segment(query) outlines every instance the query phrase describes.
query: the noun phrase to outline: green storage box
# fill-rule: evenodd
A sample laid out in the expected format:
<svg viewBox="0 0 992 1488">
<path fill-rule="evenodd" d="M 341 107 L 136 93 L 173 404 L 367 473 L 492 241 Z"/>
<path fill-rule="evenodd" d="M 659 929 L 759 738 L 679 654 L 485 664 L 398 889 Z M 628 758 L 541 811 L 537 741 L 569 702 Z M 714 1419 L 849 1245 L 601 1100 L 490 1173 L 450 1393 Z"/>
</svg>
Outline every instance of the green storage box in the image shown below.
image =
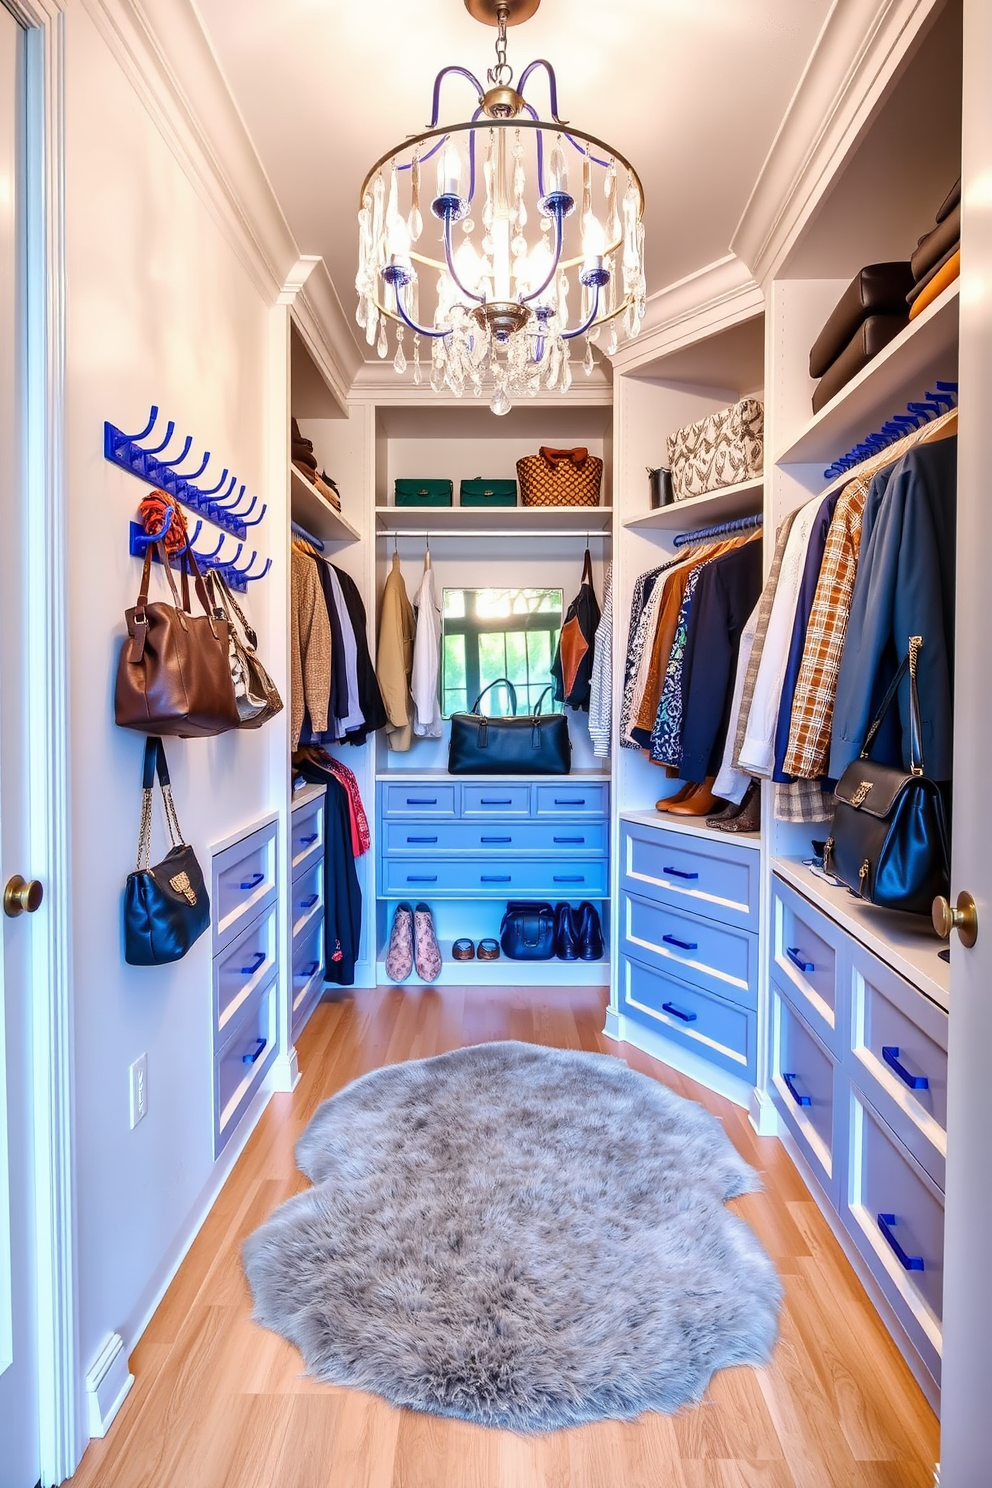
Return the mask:
<svg viewBox="0 0 992 1488">
<path fill-rule="evenodd" d="M 515 507 L 517 503 L 517 483 L 513 479 L 485 480 L 479 478 L 468 480 L 462 480 L 460 484 L 460 505 L 464 507 Z"/>
<path fill-rule="evenodd" d="M 451 507 L 453 503 L 453 484 L 451 480 L 439 479 L 396 479 L 395 484 L 395 505 L 405 507 Z"/>
</svg>

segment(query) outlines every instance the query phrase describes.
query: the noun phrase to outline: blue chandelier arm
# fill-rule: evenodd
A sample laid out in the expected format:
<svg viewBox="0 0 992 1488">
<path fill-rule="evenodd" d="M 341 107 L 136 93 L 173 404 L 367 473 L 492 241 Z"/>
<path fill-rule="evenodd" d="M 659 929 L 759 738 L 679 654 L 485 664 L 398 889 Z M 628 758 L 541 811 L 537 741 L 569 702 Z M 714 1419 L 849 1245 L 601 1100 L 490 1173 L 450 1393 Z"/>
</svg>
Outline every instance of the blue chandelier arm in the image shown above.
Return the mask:
<svg viewBox="0 0 992 1488">
<path fill-rule="evenodd" d="M 555 223 L 555 247 L 552 268 L 542 285 L 530 294 L 520 297 L 522 304 L 527 304 L 541 296 L 552 283 L 559 269 L 563 247 L 563 224 L 565 212 L 564 207 L 560 203 L 552 202 L 550 207 Z"/>
<path fill-rule="evenodd" d="M 484 303 L 484 296 L 470 291 L 462 284 L 454 267 L 451 240 L 451 236 L 453 213 L 448 209 L 444 215 L 444 248 L 446 264 L 452 279 L 463 295 L 479 304 Z"/>
<path fill-rule="evenodd" d="M 584 324 L 571 331 L 565 331 L 561 333 L 561 340 L 570 341 L 583 335 L 588 331 L 596 319 L 599 311 L 601 287 L 599 283 L 594 283 L 595 292 L 591 312 Z"/>
<path fill-rule="evenodd" d="M 419 157 L 419 163 L 422 164 L 429 160 L 442 149 L 450 137 L 446 135 L 439 140 L 428 152 Z M 413 161 L 404 164 L 400 164 L 395 167 L 399 171 L 407 171 L 412 170 Z"/>
<path fill-rule="evenodd" d="M 444 68 L 437 74 L 434 85 L 432 115 L 429 128 L 433 129 L 437 126 L 439 117 L 441 85 L 445 77 L 451 74 L 457 74 L 466 78 L 475 88 L 477 98 L 482 98 L 485 90 L 474 75 L 464 67 L 453 65 Z"/>
<path fill-rule="evenodd" d="M 577 152 L 585 156 L 587 153 L 587 147 L 578 141 L 565 130 L 564 136 Z M 593 155 L 589 153 L 589 158 L 596 164 L 604 168 L 608 168 L 610 163 L 609 161 Z"/>
<path fill-rule="evenodd" d="M 390 270 L 388 266 L 384 273 L 387 282 L 392 284 L 394 293 L 397 312 L 407 327 L 412 330 L 415 334 L 433 339 L 443 339 L 450 332 L 429 329 L 416 323 L 409 315 L 401 299 L 401 287 L 410 281 L 397 278 L 389 278 Z"/>
<path fill-rule="evenodd" d="M 543 59 L 537 59 L 527 66 L 520 78 L 516 91 L 522 96 L 527 82 L 532 73 L 542 67 L 548 74 L 551 111 L 551 117 L 556 124 L 565 125 L 568 121 L 561 120 L 558 115 L 557 81 L 553 66 L 547 61 Z"/>
</svg>

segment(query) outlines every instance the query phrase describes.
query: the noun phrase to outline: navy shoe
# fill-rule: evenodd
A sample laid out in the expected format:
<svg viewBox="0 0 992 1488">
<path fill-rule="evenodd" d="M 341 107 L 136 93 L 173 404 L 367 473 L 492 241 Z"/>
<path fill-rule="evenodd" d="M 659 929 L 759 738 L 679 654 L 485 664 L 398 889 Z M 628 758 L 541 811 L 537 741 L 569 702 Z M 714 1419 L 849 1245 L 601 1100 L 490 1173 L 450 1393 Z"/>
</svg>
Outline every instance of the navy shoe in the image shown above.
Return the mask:
<svg viewBox="0 0 992 1488">
<path fill-rule="evenodd" d="M 604 953 L 604 941 L 599 913 L 591 902 L 583 901 L 575 913 L 576 928 L 578 940 L 578 954 L 581 959 L 589 961 L 602 960 Z"/>
<path fill-rule="evenodd" d="M 554 937 L 555 955 L 560 959 L 571 961 L 577 960 L 580 954 L 578 934 L 574 913 L 569 903 L 560 903 L 555 906 L 555 933 Z"/>
</svg>

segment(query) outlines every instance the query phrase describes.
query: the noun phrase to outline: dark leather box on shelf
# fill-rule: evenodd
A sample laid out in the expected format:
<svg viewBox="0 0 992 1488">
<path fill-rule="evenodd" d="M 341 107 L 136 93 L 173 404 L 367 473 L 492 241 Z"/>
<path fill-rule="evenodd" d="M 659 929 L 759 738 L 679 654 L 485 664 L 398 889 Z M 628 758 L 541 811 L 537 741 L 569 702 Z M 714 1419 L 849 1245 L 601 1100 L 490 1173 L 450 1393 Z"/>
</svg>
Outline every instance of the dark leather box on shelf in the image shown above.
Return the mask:
<svg viewBox="0 0 992 1488">
<path fill-rule="evenodd" d="M 899 313 L 871 315 L 860 325 L 849 343 L 822 377 L 813 393 L 812 406 L 815 415 L 880 352 L 908 323 L 908 311 L 904 303 Z"/>
<path fill-rule="evenodd" d="M 861 269 L 838 302 L 819 334 L 810 352 L 809 367 L 811 377 L 820 378 L 847 352 L 861 324 L 869 318 L 899 312 L 913 284 L 914 277 L 908 260 L 868 265 Z"/>
<path fill-rule="evenodd" d="M 395 505 L 406 507 L 449 507 L 453 505 L 453 484 L 451 480 L 441 479 L 412 479 L 400 478 L 395 481 Z"/>
<path fill-rule="evenodd" d="M 950 214 L 953 209 L 959 204 L 961 195 L 961 181 L 960 176 L 938 209 L 935 219 L 938 224 L 943 222 Z"/>
<path fill-rule="evenodd" d="M 920 240 L 911 260 L 914 283 L 918 284 L 943 259 L 958 245 L 960 238 L 961 210 L 958 203 L 938 225 Z"/>
<path fill-rule="evenodd" d="M 463 479 L 460 483 L 459 504 L 464 507 L 515 507 L 517 503 L 517 484 L 515 480 L 507 479 L 496 479 L 486 480 L 478 479 Z"/>
</svg>

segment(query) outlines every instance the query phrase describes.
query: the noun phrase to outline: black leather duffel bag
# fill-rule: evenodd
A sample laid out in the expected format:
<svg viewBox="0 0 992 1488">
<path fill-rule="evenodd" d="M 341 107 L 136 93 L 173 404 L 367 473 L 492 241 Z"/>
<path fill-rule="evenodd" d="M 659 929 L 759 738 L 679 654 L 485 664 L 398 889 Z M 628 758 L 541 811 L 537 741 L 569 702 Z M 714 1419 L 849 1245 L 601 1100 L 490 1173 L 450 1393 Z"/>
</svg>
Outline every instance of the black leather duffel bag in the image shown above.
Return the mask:
<svg viewBox="0 0 992 1488">
<path fill-rule="evenodd" d="M 567 720 L 563 713 L 541 714 L 542 703 L 552 687 L 544 688 L 532 715 L 516 717 L 517 702 L 515 689 L 509 679 L 501 678 L 484 689 L 476 700 L 471 712 L 452 714 L 448 769 L 451 774 L 473 774 L 566 775 L 570 772 L 571 752 Z M 500 685 L 507 687 L 513 716 L 492 718 L 480 713 L 481 700 L 491 688 Z"/>
</svg>

